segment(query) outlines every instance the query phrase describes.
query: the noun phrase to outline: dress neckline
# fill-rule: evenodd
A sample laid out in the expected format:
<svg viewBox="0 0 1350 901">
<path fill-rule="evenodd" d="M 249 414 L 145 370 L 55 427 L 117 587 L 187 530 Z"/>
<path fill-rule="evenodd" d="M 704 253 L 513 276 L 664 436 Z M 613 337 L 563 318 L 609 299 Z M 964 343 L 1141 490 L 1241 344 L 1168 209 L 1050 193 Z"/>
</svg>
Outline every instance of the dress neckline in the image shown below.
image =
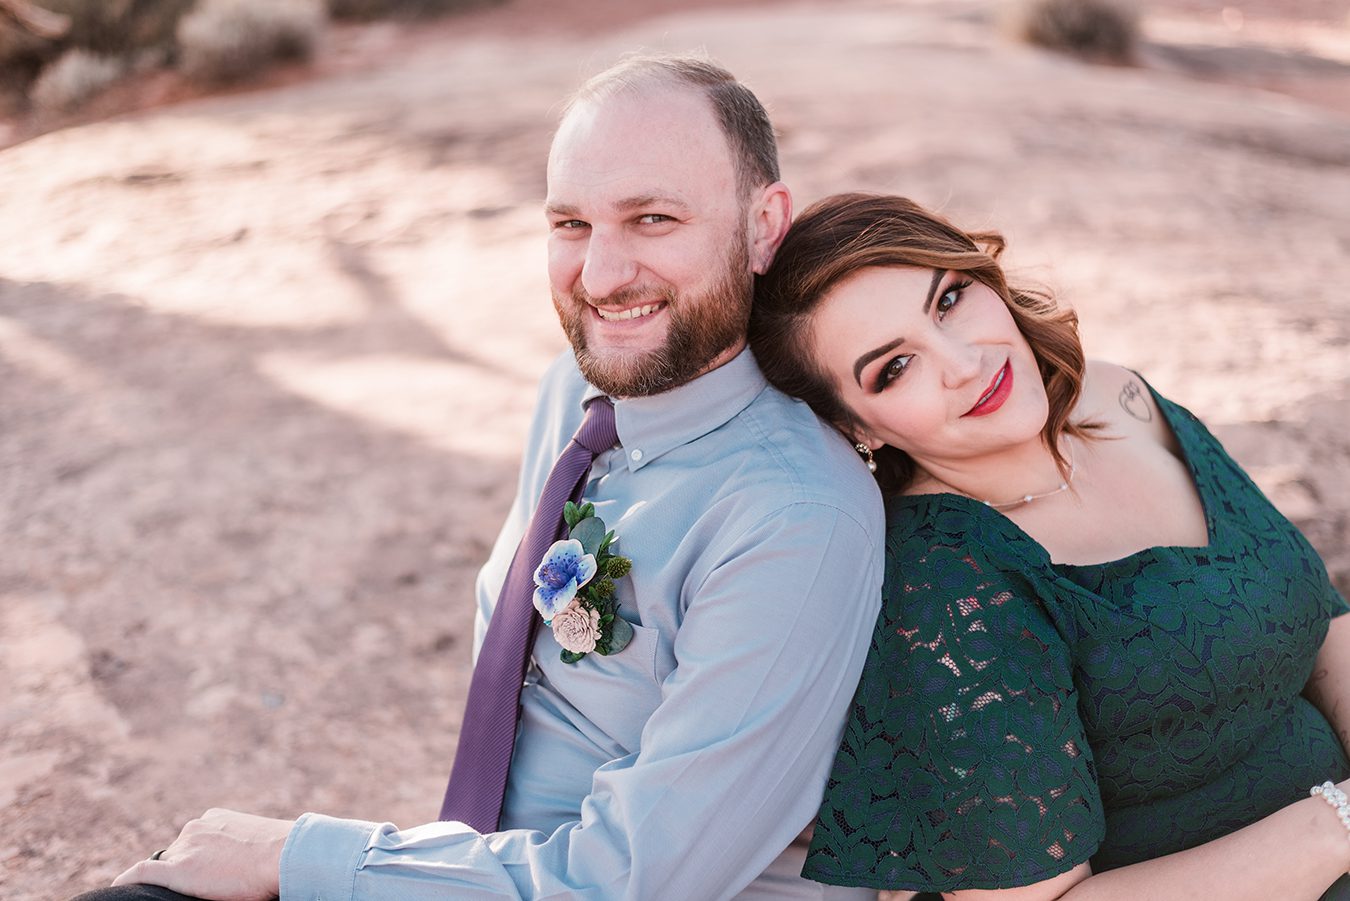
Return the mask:
<svg viewBox="0 0 1350 901">
<path fill-rule="evenodd" d="M 1194 459 L 1194 449 L 1190 444 L 1193 434 L 1191 428 L 1179 428 L 1172 414 L 1182 408 L 1158 394 L 1148 382 L 1140 377 L 1154 399 L 1180 450 L 1180 454 L 1200 503 L 1205 522 L 1206 540 L 1204 545 L 1152 545 L 1111 560 L 1083 564 L 1063 563 L 1053 560 L 1047 549 L 1008 516 L 979 500 L 964 495 L 948 492 L 900 496 L 897 500 L 953 505 L 969 510 L 1004 529 L 1015 544 L 1024 546 L 1045 564 L 1059 571 L 1088 571 L 1131 563 L 1146 555 L 1198 556 L 1210 553 L 1217 542 L 1217 526 L 1210 497 L 1206 489 L 1207 480 L 1202 478 Z"/>
</svg>

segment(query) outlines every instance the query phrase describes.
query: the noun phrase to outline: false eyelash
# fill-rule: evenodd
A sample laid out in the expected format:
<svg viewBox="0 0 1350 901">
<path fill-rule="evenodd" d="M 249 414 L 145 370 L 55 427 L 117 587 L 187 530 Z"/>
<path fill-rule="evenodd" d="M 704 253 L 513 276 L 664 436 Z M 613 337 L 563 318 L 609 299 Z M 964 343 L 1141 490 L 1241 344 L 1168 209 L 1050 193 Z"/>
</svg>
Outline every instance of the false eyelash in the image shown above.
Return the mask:
<svg viewBox="0 0 1350 901">
<path fill-rule="evenodd" d="M 945 295 L 955 291 L 958 295 L 973 284 L 973 279 L 969 278 L 964 279 L 950 284 L 942 294 Z"/>
</svg>

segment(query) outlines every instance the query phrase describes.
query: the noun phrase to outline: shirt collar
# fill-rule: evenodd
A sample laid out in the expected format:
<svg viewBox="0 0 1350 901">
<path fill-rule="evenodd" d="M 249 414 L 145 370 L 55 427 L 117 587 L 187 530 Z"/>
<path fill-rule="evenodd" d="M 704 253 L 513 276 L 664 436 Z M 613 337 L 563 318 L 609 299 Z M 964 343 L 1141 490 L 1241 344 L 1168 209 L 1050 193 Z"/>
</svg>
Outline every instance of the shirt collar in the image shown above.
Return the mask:
<svg viewBox="0 0 1350 901">
<path fill-rule="evenodd" d="M 746 348 L 729 362 L 677 388 L 651 396 L 614 399 L 617 432 L 629 469 L 636 471 L 669 451 L 703 436 L 725 424 L 747 407 L 768 386 L 750 350 Z M 582 405 L 604 393 L 589 384 L 582 398 Z"/>
</svg>

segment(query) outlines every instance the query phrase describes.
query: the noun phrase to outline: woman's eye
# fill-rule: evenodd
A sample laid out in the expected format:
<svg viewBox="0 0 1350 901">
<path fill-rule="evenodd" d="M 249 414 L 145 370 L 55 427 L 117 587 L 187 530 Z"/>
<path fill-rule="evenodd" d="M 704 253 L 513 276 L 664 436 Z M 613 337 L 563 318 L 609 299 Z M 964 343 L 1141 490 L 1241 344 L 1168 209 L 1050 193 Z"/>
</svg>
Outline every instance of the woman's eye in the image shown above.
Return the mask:
<svg viewBox="0 0 1350 901">
<path fill-rule="evenodd" d="M 902 375 L 909 365 L 913 355 L 899 355 L 888 362 L 879 373 L 875 385 L 875 390 L 879 392 L 885 389 L 889 384 Z"/>
<path fill-rule="evenodd" d="M 937 301 L 936 306 L 937 315 L 940 320 L 960 302 L 963 292 L 972 283 L 968 280 L 951 284 Z"/>
</svg>

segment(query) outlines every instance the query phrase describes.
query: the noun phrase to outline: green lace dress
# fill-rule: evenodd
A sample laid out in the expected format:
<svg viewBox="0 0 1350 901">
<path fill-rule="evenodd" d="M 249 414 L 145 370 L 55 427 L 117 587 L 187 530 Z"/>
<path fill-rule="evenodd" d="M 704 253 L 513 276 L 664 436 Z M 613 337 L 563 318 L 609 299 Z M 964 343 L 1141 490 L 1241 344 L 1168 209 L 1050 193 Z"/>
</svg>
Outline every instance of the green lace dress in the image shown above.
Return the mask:
<svg viewBox="0 0 1350 901">
<path fill-rule="evenodd" d="M 1331 619 L 1347 610 L 1313 548 L 1265 498 L 1194 415 L 1154 394 L 1180 443 L 1206 510 L 1207 547 L 1155 547 L 1101 565 L 1061 565 L 1005 516 L 971 499 L 949 494 L 894 498 L 889 508 L 884 605 L 821 809 L 803 875 L 830 884 L 933 891 L 1021 886 L 1047 879 L 1088 860 L 1097 872 L 1203 844 L 1307 796 L 1309 785 L 1350 777 L 1350 763 L 1327 721 L 1301 694 Z"/>
</svg>

